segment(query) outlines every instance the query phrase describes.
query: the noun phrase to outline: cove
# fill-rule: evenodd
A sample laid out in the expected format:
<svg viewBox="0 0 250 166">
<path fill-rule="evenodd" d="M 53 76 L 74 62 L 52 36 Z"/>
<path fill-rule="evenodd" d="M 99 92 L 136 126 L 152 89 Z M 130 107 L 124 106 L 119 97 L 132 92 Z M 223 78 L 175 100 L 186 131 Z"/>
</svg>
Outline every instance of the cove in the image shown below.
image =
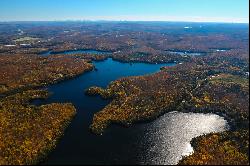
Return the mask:
<svg viewBox="0 0 250 166">
<path fill-rule="evenodd" d="M 58 83 L 47 87 L 48 90 L 53 93 L 47 100 L 36 100 L 32 104 L 40 105 L 54 102 L 58 102 L 62 103 L 69 102 L 73 103 L 77 110 L 77 114 L 66 130 L 64 135 L 58 144 L 55 150 L 50 153 L 47 159 L 42 164 L 163 164 L 176 164 L 183 154 L 190 154 L 191 148 L 189 143 L 193 137 L 206 133 L 215 132 L 226 130 L 226 121 L 221 117 L 211 114 L 201 114 L 167 113 L 155 120 L 149 123 L 144 123 L 136 124 L 128 128 L 125 128 L 117 125 L 113 125 L 106 130 L 102 136 L 98 136 L 90 132 L 89 128 L 94 114 L 106 106 L 110 101 L 104 100 L 99 97 L 88 96 L 84 94 L 84 90 L 92 86 L 99 86 L 105 88 L 110 82 L 123 77 L 149 74 L 159 71 L 162 66 L 173 66 L 173 63 L 163 64 L 129 63 L 123 63 L 115 61 L 110 58 L 107 60 L 93 63 L 98 70 L 85 73 L 75 78 Z"/>
</svg>

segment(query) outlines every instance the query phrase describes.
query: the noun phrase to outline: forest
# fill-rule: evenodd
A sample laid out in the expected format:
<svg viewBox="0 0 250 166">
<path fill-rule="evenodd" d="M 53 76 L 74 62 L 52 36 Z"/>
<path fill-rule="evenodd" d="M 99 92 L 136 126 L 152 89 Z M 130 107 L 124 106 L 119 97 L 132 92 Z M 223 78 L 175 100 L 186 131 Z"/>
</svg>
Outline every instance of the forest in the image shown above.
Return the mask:
<svg viewBox="0 0 250 166">
<path fill-rule="evenodd" d="M 136 22 L 72 22 L 26 22 L 0 23 L 0 165 L 10 164 L 14 165 L 37 164 L 41 163 L 56 146 L 59 140 L 63 135 L 65 130 L 76 114 L 76 107 L 71 103 L 53 103 L 37 106 L 32 104 L 32 100 L 50 98 L 50 93 L 45 88 L 49 85 L 70 79 L 95 69 L 93 61 L 103 61 L 108 58 L 125 63 L 141 62 L 154 64 L 171 62 L 177 65 L 169 67 L 162 67 L 160 71 L 155 73 L 141 76 L 124 77 L 109 83 L 106 88 L 92 87 L 81 93 L 89 95 L 100 96 L 104 99 L 108 99 L 112 101 L 93 116 L 93 120 L 89 128 L 94 134 L 101 135 L 112 124 L 116 124 L 130 128 L 132 124 L 152 121 L 165 113 L 173 111 L 207 113 L 214 113 L 223 117 L 229 122 L 230 130 L 220 133 L 213 133 L 194 138 L 191 143 L 194 148 L 194 153 L 182 159 L 179 164 L 183 165 L 209 164 L 233 164 L 244 165 L 249 164 L 249 47 L 249 28 L 247 24 L 200 23 Z M 89 54 L 85 53 L 69 54 L 63 54 L 64 51 L 90 49 L 112 52 L 109 54 Z M 42 54 L 49 51 L 59 54 L 46 56 Z M 192 54 L 187 53 L 202 53 L 202 55 Z M 184 26 L 190 26 L 190 29 L 185 29 Z"/>
</svg>

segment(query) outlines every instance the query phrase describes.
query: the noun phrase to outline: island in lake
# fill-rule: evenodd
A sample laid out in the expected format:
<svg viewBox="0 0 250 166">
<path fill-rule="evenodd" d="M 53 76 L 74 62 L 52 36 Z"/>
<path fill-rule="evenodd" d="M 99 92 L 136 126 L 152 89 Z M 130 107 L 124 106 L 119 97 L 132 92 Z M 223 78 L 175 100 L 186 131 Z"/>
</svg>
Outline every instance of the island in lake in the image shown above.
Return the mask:
<svg viewBox="0 0 250 166">
<path fill-rule="evenodd" d="M 249 159 L 249 24 L 216 23 L 154 22 L 69 22 L 0 22 L 0 165 L 47 164 L 168 164 L 192 165 L 201 164 L 211 165 L 216 164 L 249 165 Z"/>
</svg>

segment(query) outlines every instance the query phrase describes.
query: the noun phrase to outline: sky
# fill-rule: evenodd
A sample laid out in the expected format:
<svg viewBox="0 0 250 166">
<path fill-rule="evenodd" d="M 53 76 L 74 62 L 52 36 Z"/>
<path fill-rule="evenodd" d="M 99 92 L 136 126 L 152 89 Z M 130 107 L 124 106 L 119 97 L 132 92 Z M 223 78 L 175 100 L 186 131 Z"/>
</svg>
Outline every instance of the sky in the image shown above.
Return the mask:
<svg viewBox="0 0 250 166">
<path fill-rule="evenodd" d="M 100 20 L 131 21 L 180 21 L 203 22 L 220 22 L 249 23 L 249 0 L 0 0 L 0 21 L 53 21 L 76 20 Z"/>
</svg>

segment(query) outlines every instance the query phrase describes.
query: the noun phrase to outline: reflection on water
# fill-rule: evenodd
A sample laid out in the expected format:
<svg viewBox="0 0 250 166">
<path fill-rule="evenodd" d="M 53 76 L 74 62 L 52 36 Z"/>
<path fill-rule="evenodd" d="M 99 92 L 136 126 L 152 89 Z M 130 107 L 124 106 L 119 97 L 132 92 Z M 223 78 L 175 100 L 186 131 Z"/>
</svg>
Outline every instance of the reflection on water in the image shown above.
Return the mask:
<svg viewBox="0 0 250 166">
<path fill-rule="evenodd" d="M 69 102 L 73 103 L 77 110 L 77 114 L 67 129 L 64 135 L 53 152 L 49 155 L 47 160 L 43 164 L 133 164 L 176 164 L 182 155 L 188 154 L 193 150 L 189 143 L 192 138 L 205 133 L 223 131 L 226 127 L 226 121 L 222 118 L 216 115 L 210 114 L 195 114 L 179 113 L 175 112 L 166 114 L 155 120 L 149 123 L 140 123 L 127 128 L 116 125 L 110 126 L 102 136 L 93 135 L 89 130 L 89 125 L 91 124 L 94 113 L 104 108 L 110 102 L 97 97 L 88 96 L 84 94 L 84 90 L 92 86 L 97 86 L 106 87 L 112 81 L 125 76 L 131 76 L 142 75 L 152 73 L 159 71 L 162 66 L 172 66 L 176 64 L 156 64 L 134 63 L 131 65 L 128 63 L 121 63 L 108 58 L 107 60 L 99 62 L 93 62 L 99 71 L 91 71 L 73 79 L 67 80 L 47 87 L 49 91 L 54 93 L 47 100 L 37 100 L 32 104 L 46 104 L 54 102 L 61 102 L 59 103 Z"/>
<path fill-rule="evenodd" d="M 220 132 L 225 131 L 228 127 L 226 120 L 218 115 L 212 114 L 188 113 L 172 112 L 164 115 L 155 121 L 145 127 L 145 134 L 141 146 L 147 147 L 147 149 L 141 157 L 141 164 L 168 164 L 177 164 L 182 157 L 183 156 L 191 154 L 193 151 L 190 142 L 192 138 L 205 134 L 213 132 Z"/>
</svg>

